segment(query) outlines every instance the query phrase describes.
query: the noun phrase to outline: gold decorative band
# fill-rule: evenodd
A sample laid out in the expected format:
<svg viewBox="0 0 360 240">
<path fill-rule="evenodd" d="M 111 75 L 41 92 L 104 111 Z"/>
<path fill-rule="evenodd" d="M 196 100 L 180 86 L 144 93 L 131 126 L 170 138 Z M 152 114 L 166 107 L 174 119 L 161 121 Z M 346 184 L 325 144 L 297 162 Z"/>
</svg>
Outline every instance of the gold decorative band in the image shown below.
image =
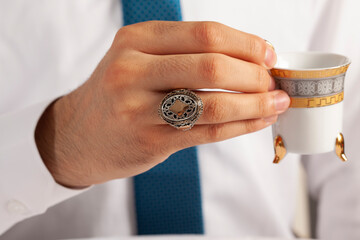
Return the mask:
<svg viewBox="0 0 360 240">
<path fill-rule="evenodd" d="M 347 65 L 336 68 L 331 69 L 313 70 L 303 70 L 305 71 L 299 70 L 292 70 L 280 69 L 274 68 L 270 70 L 272 75 L 272 76 L 276 77 L 287 78 L 306 79 L 319 78 L 324 78 L 339 75 L 346 72 L 349 66 L 349 64 Z"/>
<path fill-rule="evenodd" d="M 337 94 L 329 96 L 321 97 L 304 98 L 290 97 L 291 101 L 290 106 L 292 108 L 310 108 L 327 106 L 335 104 L 340 102 L 343 101 L 344 96 L 344 92 L 342 92 Z"/>
</svg>

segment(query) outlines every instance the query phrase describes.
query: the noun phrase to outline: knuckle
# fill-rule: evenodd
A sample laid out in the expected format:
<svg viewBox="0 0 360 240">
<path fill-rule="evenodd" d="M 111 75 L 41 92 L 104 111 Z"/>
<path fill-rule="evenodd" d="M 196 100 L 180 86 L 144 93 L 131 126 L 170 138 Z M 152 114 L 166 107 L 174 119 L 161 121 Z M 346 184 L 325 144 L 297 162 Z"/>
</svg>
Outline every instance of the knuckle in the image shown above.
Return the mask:
<svg viewBox="0 0 360 240">
<path fill-rule="evenodd" d="M 118 46 L 125 46 L 131 43 L 135 33 L 132 26 L 123 26 L 125 27 L 121 27 L 117 32 L 114 39 L 114 43 Z"/>
<path fill-rule="evenodd" d="M 143 105 L 139 103 L 140 102 L 134 99 L 130 99 L 130 97 L 125 97 L 126 100 L 122 101 L 118 105 L 117 109 L 116 110 L 116 117 L 119 121 L 120 122 L 124 124 L 131 124 L 131 125 L 137 122 L 141 119 L 141 113 L 142 113 L 144 109 Z"/>
<path fill-rule="evenodd" d="M 200 68 L 199 73 L 203 80 L 207 82 L 212 86 L 216 86 L 220 78 L 218 77 L 222 74 L 219 73 L 223 61 L 219 54 L 207 54 L 202 60 L 200 64 Z"/>
<path fill-rule="evenodd" d="M 263 117 L 268 116 L 271 111 L 269 107 L 269 103 L 271 99 L 270 98 L 269 94 L 260 94 L 257 99 L 257 112 L 259 116 L 259 117 Z"/>
<path fill-rule="evenodd" d="M 259 91 L 264 92 L 268 90 L 270 81 L 270 77 L 266 69 L 260 66 L 256 65 L 256 80 L 255 78 L 256 84 L 256 89 Z"/>
<path fill-rule="evenodd" d="M 105 84 L 110 86 L 112 88 L 117 89 L 121 89 L 126 88 L 133 84 L 133 81 L 135 77 L 137 71 L 133 69 L 135 67 L 128 63 L 121 61 L 116 61 L 111 63 L 110 63 L 106 69 L 104 75 Z"/>
<path fill-rule="evenodd" d="M 224 127 L 226 125 L 222 124 L 212 124 L 214 125 L 209 125 L 207 131 L 208 141 L 209 139 L 212 143 L 213 142 L 217 141 L 222 138 Z"/>
<path fill-rule="evenodd" d="M 220 98 L 214 96 L 208 101 L 204 107 L 204 115 L 206 116 L 206 120 L 210 122 L 215 123 L 221 122 L 225 119 L 226 115 L 226 110 L 222 103 L 221 99 L 218 99 Z"/>
<path fill-rule="evenodd" d="M 265 53 L 266 47 L 264 40 L 259 37 L 255 36 L 252 36 L 247 39 L 246 48 L 247 46 L 249 56 L 253 56 L 254 58 L 254 60 L 261 61 L 262 61 Z"/>
<path fill-rule="evenodd" d="M 260 129 L 261 129 L 262 126 L 260 122 L 256 120 L 246 120 L 248 121 L 244 121 L 244 124 L 245 132 L 248 133 L 254 132 Z"/>
<path fill-rule="evenodd" d="M 123 26 L 125 27 L 122 27 L 116 32 L 115 39 L 118 39 L 122 38 L 122 37 L 127 35 L 129 31 L 129 27 L 127 26 Z"/>
<path fill-rule="evenodd" d="M 212 50 L 217 48 L 216 47 L 220 44 L 221 44 L 221 35 L 222 37 L 221 28 L 221 24 L 216 22 L 200 22 L 195 25 L 194 30 L 194 36 L 197 42 L 204 48 L 208 50 Z"/>
</svg>

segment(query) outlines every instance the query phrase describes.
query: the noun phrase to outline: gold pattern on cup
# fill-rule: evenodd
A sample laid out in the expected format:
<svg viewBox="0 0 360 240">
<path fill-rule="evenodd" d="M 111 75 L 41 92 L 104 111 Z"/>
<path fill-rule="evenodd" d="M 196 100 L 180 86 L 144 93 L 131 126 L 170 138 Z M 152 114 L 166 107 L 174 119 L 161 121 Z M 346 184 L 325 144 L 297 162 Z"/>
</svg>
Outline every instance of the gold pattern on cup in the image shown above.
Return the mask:
<svg viewBox="0 0 360 240">
<path fill-rule="evenodd" d="M 339 133 L 336 139 L 335 148 L 336 155 L 344 162 L 348 160 L 345 154 L 344 149 L 344 138 L 342 133 Z"/>
<path fill-rule="evenodd" d="M 274 146 L 275 156 L 273 162 L 274 164 L 278 164 L 285 156 L 287 152 L 286 147 L 285 149 L 284 143 L 281 136 L 279 135 L 277 135 L 274 140 Z"/>
<path fill-rule="evenodd" d="M 290 98 L 291 102 L 289 107 L 292 108 L 309 108 L 322 107 L 332 105 L 340 102 L 343 101 L 344 97 L 344 92 L 342 92 L 337 94 L 329 96 L 305 98 L 293 97 Z"/>
<path fill-rule="evenodd" d="M 303 79 L 320 78 L 324 78 L 336 76 L 342 74 L 346 72 L 350 64 L 347 65 L 331 69 L 311 70 L 294 70 L 280 69 L 274 68 L 270 70 L 271 73 L 273 77 L 290 78 Z"/>
</svg>

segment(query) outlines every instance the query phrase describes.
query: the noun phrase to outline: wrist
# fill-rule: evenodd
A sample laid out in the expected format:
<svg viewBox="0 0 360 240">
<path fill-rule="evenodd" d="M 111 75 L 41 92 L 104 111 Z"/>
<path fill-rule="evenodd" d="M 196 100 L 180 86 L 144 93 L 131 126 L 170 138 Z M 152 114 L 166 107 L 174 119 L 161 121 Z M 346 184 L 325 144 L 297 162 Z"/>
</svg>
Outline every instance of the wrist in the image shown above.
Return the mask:
<svg viewBox="0 0 360 240">
<path fill-rule="evenodd" d="M 71 116 L 71 109 L 68 105 L 67 101 L 67 97 L 63 97 L 56 100 L 49 105 L 43 113 L 38 122 L 35 131 L 35 141 L 40 155 L 44 163 L 56 182 L 66 187 L 78 189 L 87 187 L 88 185 L 76 181 L 80 180 L 76 176 L 75 169 L 71 166 L 69 157 L 72 156 L 66 146 L 69 144 L 65 142 L 70 140 L 70 136 L 65 136 L 65 127 Z"/>
</svg>

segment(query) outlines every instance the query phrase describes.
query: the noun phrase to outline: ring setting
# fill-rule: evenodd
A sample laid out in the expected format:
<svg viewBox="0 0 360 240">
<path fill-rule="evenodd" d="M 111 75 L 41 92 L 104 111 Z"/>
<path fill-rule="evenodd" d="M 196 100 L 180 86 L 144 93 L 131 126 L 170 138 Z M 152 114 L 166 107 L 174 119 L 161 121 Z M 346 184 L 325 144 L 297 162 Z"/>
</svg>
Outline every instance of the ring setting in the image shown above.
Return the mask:
<svg viewBox="0 0 360 240">
<path fill-rule="evenodd" d="M 201 115 L 203 111 L 203 103 L 200 97 L 199 97 L 193 92 L 189 90 L 185 89 L 179 89 L 171 92 L 166 95 L 163 99 L 159 107 L 158 113 L 161 118 L 170 125 L 178 129 L 185 130 L 183 131 L 190 130 Z"/>
</svg>

